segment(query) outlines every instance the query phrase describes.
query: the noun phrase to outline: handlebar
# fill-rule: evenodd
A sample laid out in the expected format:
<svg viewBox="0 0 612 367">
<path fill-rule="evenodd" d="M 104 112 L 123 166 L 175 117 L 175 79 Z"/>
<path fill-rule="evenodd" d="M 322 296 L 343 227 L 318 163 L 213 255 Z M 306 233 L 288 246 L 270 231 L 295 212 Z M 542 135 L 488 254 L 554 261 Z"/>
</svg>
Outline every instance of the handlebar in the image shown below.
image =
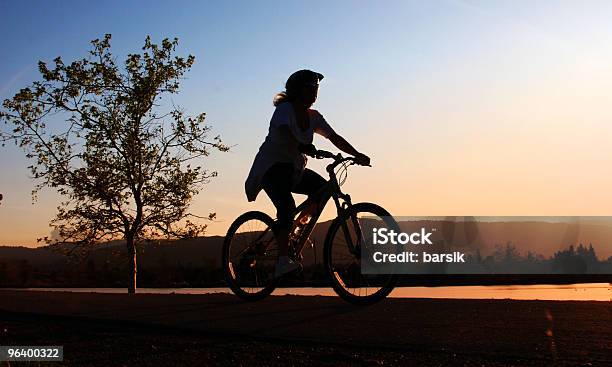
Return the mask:
<svg viewBox="0 0 612 367">
<path fill-rule="evenodd" d="M 322 159 L 329 158 L 334 159 L 334 163 L 330 164 L 331 167 L 334 167 L 346 161 L 351 161 L 352 164 L 362 165 L 355 161 L 355 157 L 344 157 L 339 153 L 335 154 L 331 152 L 323 150 L 315 150 L 313 154 L 305 153 L 305 154 L 316 159 Z M 372 165 L 366 165 L 371 166 Z"/>
<path fill-rule="evenodd" d="M 341 154 L 339 153 L 335 154 L 331 152 L 323 150 L 316 150 L 312 157 L 318 159 L 330 158 L 335 159 L 341 159 L 343 158 Z"/>
</svg>

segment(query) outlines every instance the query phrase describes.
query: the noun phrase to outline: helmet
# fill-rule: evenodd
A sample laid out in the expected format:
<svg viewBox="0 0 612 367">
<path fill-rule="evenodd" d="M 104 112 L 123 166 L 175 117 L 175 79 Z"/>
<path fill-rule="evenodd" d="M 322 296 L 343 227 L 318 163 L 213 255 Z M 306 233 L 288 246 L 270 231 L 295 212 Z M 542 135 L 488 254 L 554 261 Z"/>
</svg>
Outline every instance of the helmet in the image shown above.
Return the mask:
<svg viewBox="0 0 612 367">
<path fill-rule="evenodd" d="M 287 80 L 285 87 L 286 91 L 290 94 L 295 91 L 298 91 L 301 87 L 306 86 L 311 86 L 318 85 L 320 80 L 321 80 L 325 77 L 321 74 L 310 70 L 303 70 L 295 71 Z"/>
</svg>

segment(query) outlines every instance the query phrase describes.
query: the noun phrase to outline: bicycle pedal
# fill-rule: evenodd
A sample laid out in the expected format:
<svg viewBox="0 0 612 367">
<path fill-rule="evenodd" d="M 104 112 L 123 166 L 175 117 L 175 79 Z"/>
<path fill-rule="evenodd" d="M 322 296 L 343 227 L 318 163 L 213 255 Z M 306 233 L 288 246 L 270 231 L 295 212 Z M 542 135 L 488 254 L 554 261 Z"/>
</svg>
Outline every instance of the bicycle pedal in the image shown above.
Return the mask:
<svg viewBox="0 0 612 367">
<path fill-rule="evenodd" d="M 295 255 L 291 256 L 291 260 L 297 263 L 298 263 L 302 264 L 301 263 L 303 260 L 303 255 L 301 254 L 297 254 L 299 255 Z"/>
<path fill-rule="evenodd" d="M 295 269 L 285 274 L 285 275 L 292 274 L 298 274 L 303 273 L 304 269 L 302 263 L 296 261 L 296 263 L 298 266 L 299 267 Z"/>
<path fill-rule="evenodd" d="M 303 267 L 300 266 L 300 267 L 288 273 L 282 275 L 281 278 L 287 281 L 292 282 L 300 282 L 302 281 L 304 276 Z"/>
</svg>

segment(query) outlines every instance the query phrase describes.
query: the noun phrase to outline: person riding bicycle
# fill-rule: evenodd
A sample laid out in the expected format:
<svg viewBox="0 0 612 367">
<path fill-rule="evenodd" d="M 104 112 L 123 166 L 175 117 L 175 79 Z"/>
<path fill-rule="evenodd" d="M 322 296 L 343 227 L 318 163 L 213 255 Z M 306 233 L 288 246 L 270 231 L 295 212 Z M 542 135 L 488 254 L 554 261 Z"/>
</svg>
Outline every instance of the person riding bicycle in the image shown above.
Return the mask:
<svg viewBox="0 0 612 367">
<path fill-rule="evenodd" d="M 275 235 L 279 251 L 279 255 L 275 268 L 275 277 L 294 271 L 301 266 L 288 258 L 288 248 L 289 234 L 297 206 L 291 192 L 308 195 L 309 206 L 307 210 L 311 213 L 315 212 L 318 201 L 317 194 L 326 182 L 319 174 L 305 167 L 307 161 L 306 154 L 312 154 L 317 151 L 312 143 L 314 132 L 330 140 L 339 149 L 355 157 L 358 164 L 368 165 L 371 161 L 367 155 L 359 152 L 342 137 L 336 133 L 318 111 L 310 108 L 316 101 L 318 92 L 319 82 L 324 78 L 322 74 L 309 70 L 299 70 L 291 75 L 286 82 L 285 91 L 277 94 L 273 102 L 275 110 L 270 121 L 268 133 L 254 160 L 245 184 L 245 189 L 248 201 L 254 201 L 262 189 L 266 192 L 277 210 L 277 225 Z"/>
</svg>

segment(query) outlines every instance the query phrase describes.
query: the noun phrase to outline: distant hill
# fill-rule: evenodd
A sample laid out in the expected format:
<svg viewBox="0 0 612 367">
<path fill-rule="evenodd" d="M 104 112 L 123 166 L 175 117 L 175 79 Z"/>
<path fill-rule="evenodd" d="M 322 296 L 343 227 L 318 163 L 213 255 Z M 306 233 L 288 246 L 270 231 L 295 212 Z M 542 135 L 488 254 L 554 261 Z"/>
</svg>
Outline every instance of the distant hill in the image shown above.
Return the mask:
<svg viewBox="0 0 612 367">
<path fill-rule="evenodd" d="M 31 265 L 42 267 L 54 267 L 62 266 L 65 262 L 65 257 L 57 253 L 50 250 L 48 246 L 36 248 L 31 248 L 20 246 L 0 246 L 0 261 L 11 262 L 24 260 L 28 260 Z"/>
<path fill-rule="evenodd" d="M 483 249 L 483 256 L 492 251 L 495 244 L 504 245 L 510 241 L 522 252 L 530 251 L 549 257 L 555 252 L 572 245 L 593 243 L 599 258 L 604 259 L 612 256 L 612 226 L 597 224 L 568 225 L 563 223 L 525 222 L 493 222 L 479 223 L 476 230 L 471 223 L 457 222 L 453 224 L 436 221 L 406 221 L 400 223 L 401 230 L 408 232 L 415 231 L 422 227 L 448 231 L 452 230 L 452 242 L 460 245 L 472 241 L 476 247 Z M 175 264 L 220 266 L 223 236 L 211 236 L 184 240 L 161 241 L 157 243 L 146 244 L 139 259 L 141 265 Z M 63 263 L 63 256 L 52 250 L 70 248 L 72 245 L 55 245 L 35 248 L 4 246 L 0 246 L 0 261 L 28 260 L 32 265 L 41 266 Z M 318 263 L 322 262 L 324 238 L 332 221 L 318 223 L 311 236 L 316 245 L 316 257 L 314 250 L 308 248 L 304 250 L 304 264 L 314 264 L 315 256 Z M 98 245 L 92 249 L 88 258 L 101 263 L 125 254 L 124 241 L 112 241 Z"/>
<path fill-rule="evenodd" d="M 510 242 L 522 253 L 529 251 L 547 257 L 552 256 L 555 252 L 566 248 L 572 245 L 576 246 L 581 243 L 585 245 L 593 244 L 600 259 L 606 259 L 612 255 L 612 226 L 599 223 L 569 223 L 529 222 L 482 222 L 477 224 L 469 222 L 413 221 L 399 223 L 402 231 L 409 232 L 414 231 L 423 227 L 428 229 L 435 228 L 439 231 L 445 232 L 453 240 L 449 241 L 458 247 L 471 243 L 485 255 L 493 251 L 495 245 L 505 245 Z"/>
<path fill-rule="evenodd" d="M 578 226 L 561 223 L 527 222 L 495 222 L 479 223 L 476 227 L 470 222 L 407 221 L 399 223 L 402 230 L 408 232 L 418 230 L 422 227 L 429 229 L 436 228 L 459 246 L 471 241 L 485 256 L 493 251 L 496 244 L 503 246 L 510 242 L 524 255 L 528 251 L 549 257 L 559 250 L 581 243 L 587 245 L 592 243 L 599 259 L 604 260 L 612 255 L 612 227 L 596 223 L 584 223 Z M 124 281 L 127 256 L 124 241 L 111 241 L 92 247 L 79 263 L 71 262 L 57 251 L 70 249 L 71 245 L 64 244 L 34 248 L 7 246 L 0 246 L 0 286 L 21 286 L 25 284 L 50 285 L 57 284 L 87 286 L 116 285 Z M 222 275 L 220 271 L 223 236 L 210 236 L 184 240 L 159 241 L 146 244 L 139 248 L 139 278 L 151 286 L 171 286 L 189 279 L 192 285 L 195 278 L 197 284 L 222 284 Z M 316 226 L 311 237 L 316 246 L 303 251 L 305 267 L 323 263 L 323 243 L 331 221 L 325 221 Z"/>
</svg>

